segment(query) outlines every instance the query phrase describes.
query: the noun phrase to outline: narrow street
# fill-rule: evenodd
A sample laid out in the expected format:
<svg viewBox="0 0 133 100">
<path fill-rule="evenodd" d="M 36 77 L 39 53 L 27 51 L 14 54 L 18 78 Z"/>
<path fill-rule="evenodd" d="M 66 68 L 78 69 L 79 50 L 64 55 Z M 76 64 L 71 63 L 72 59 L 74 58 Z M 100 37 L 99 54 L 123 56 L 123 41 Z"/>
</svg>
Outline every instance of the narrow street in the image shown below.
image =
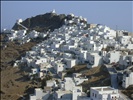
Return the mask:
<svg viewBox="0 0 133 100">
<path fill-rule="evenodd" d="M 111 77 L 111 84 L 113 88 L 118 89 L 117 74 L 116 70 L 111 66 L 113 65 L 106 65 L 106 66 Z"/>
</svg>

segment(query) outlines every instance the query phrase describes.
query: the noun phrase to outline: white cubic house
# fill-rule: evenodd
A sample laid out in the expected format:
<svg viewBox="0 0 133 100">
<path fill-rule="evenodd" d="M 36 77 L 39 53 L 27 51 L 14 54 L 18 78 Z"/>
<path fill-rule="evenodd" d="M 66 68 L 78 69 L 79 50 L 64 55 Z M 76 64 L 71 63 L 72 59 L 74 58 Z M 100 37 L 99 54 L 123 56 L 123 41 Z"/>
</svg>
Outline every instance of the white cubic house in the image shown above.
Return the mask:
<svg viewBox="0 0 133 100">
<path fill-rule="evenodd" d="M 119 95 L 118 90 L 113 88 L 109 86 L 104 86 L 106 87 L 91 87 L 90 92 L 90 96 L 91 100 L 121 100 L 120 97 L 120 93 Z M 123 99 L 122 98 L 122 100 L 123 100 Z"/>
<path fill-rule="evenodd" d="M 87 68 L 91 68 L 96 67 L 103 64 L 103 62 L 102 58 L 99 54 L 98 52 L 93 52 L 95 53 L 89 53 L 88 52 L 87 57 L 89 64 L 87 64 Z"/>
<path fill-rule="evenodd" d="M 124 73 L 122 82 L 122 86 L 125 88 L 127 88 L 129 85 L 133 85 L 133 72 L 129 71 L 128 71 Z"/>
</svg>

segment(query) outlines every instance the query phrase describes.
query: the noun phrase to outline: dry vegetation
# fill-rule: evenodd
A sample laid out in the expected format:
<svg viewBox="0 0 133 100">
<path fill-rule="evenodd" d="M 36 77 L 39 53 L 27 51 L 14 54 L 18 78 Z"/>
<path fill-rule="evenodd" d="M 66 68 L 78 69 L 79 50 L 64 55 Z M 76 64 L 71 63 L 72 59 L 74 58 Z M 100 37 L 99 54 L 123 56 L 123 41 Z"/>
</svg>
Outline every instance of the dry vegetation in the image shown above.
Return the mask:
<svg viewBox="0 0 133 100">
<path fill-rule="evenodd" d="M 22 55 L 24 55 L 26 51 L 30 50 L 35 44 L 36 46 L 36 43 L 34 42 L 30 42 L 20 46 L 21 45 L 14 43 L 16 42 L 2 42 L 2 41 L 4 38 L 5 37 L 1 35 L 1 48 L 3 43 L 4 44 L 8 45 L 7 46 L 7 48 L 2 48 L 1 49 L 1 60 L 0 64 L 1 64 L 0 68 L 1 74 L 1 91 L 0 89 L 1 96 L 1 100 L 20 100 L 22 96 L 23 95 L 28 96 L 27 93 L 31 93 L 33 92 L 33 88 L 38 86 L 37 85 L 35 82 L 29 81 L 26 71 L 24 74 L 24 71 L 23 71 L 18 68 L 13 68 L 13 63 L 16 59 L 20 59 Z M 33 84 L 34 83 L 36 84 Z"/>
<path fill-rule="evenodd" d="M 82 73 L 82 75 L 87 77 L 88 79 L 88 81 L 86 81 L 81 84 L 83 87 L 83 91 L 85 91 L 85 92 L 91 88 L 89 87 L 98 86 L 110 86 L 111 85 L 110 76 L 105 66 L 101 66 L 95 67 L 91 69 L 89 69 L 85 66 L 87 65 L 85 64 L 81 65 L 77 65 L 72 68 L 68 70 L 67 71 L 67 75 L 70 76 L 70 74 L 77 72 Z"/>
<path fill-rule="evenodd" d="M 78 73 L 83 71 L 88 69 L 87 68 L 86 66 L 88 65 L 84 64 L 79 64 L 81 65 L 77 65 L 73 67 L 72 68 L 67 70 L 66 73 L 67 71 L 67 75 L 72 75 L 73 73 L 77 73 L 78 71 Z"/>
<path fill-rule="evenodd" d="M 1 69 L 3 69 L 4 67 L 4 69 L 9 66 L 12 65 L 15 60 L 20 59 L 22 55 L 25 55 L 25 52 L 30 50 L 32 46 L 33 47 L 36 43 L 32 42 L 27 43 L 23 45 L 20 45 L 13 42 L 8 43 L 6 44 L 7 46 L 7 48 L 2 49 L 1 47 Z"/>
<path fill-rule="evenodd" d="M 88 78 L 88 81 L 87 81 L 83 83 L 82 82 L 83 90 L 86 91 L 89 89 L 91 88 L 89 87 L 102 86 L 110 86 L 111 85 L 110 76 L 105 66 L 99 66 L 88 70 L 84 73 L 82 74 Z"/>
<path fill-rule="evenodd" d="M 1 100 L 21 100 L 23 95 L 27 96 L 28 98 L 28 94 L 26 93 L 33 93 L 34 87 L 37 87 L 37 84 L 33 84 L 31 80 L 30 82 L 27 75 L 27 73 L 25 73 L 22 71 L 21 71 L 17 68 L 7 67 L 9 68 L 5 68 L 7 69 L 1 71 Z"/>
<path fill-rule="evenodd" d="M 133 100 L 133 85 L 132 85 L 127 88 L 128 89 L 122 90 L 123 93 Z"/>
</svg>

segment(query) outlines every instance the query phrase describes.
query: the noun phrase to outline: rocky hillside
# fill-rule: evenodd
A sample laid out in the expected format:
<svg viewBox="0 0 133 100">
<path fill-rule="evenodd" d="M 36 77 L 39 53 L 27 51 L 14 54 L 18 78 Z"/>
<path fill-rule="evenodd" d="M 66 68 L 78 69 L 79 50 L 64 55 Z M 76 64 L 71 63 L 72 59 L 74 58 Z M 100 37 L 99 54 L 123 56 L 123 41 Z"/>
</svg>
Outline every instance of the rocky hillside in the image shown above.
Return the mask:
<svg viewBox="0 0 133 100">
<path fill-rule="evenodd" d="M 28 18 L 21 23 L 23 25 L 29 29 L 29 30 L 33 30 L 33 29 L 40 32 L 49 30 L 50 29 L 52 31 L 57 28 L 61 27 L 64 23 L 64 19 L 69 19 L 67 18 L 69 17 L 64 14 L 57 15 L 56 13 L 45 13 L 47 14 L 39 15 L 38 15 L 34 17 Z M 22 29 L 22 27 L 18 25 L 17 24 L 16 22 L 12 29 L 17 30 Z"/>
</svg>

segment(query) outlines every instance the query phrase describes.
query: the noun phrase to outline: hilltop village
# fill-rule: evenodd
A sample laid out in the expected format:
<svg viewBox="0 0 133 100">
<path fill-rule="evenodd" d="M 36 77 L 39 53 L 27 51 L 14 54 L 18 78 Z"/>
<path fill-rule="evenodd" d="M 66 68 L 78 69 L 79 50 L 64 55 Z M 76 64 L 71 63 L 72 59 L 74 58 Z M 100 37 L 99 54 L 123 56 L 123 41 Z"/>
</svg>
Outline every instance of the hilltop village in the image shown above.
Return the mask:
<svg viewBox="0 0 133 100">
<path fill-rule="evenodd" d="M 36 39 L 43 39 L 43 41 L 35 46 L 29 51 L 26 52 L 25 56 L 22 56 L 21 59 L 15 61 L 13 65 L 15 67 L 20 67 L 24 69 L 29 69 L 29 80 L 35 80 L 40 79 L 45 83 L 39 88 L 35 88 L 34 94 L 29 94 L 29 99 L 32 100 L 131 100 L 121 92 L 121 89 L 125 89 L 133 84 L 133 35 L 126 31 L 120 30 L 114 30 L 105 25 L 99 24 L 88 24 L 87 19 L 80 16 L 76 16 L 73 14 L 69 14 L 70 19 L 65 19 L 63 23 L 66 23 L 59 28 L 53 30 L 55 31 L 40 32 L 33 30 L 27 33 L 27 28 L 20 23 L 24 22 L 20 18 L 17 22 L 25 29 L 21 30 L 4 30 L 4 33 L 9 33 L 7 40 L 10 41 L 17 41 L 21 45 L 27 43 Z M 85 88 L 84 84 L 93 78 L 92 76 L 88 77 L 86 73 L 92 70 L 97 71 L 99 68 L 105 71 L 101 72 L 103 76 L 107 73 L 110 80 L 110 84 L 105 86 L 93 86 L 89 88 Z M 75 72 L 74 68 L 79 68 L 79 70 Z M 51 13 L 55 14 L 57 12 L 53 11 Z M 98 80 L 103 82 L 107 80 Z M 6 45 L 3 47 L 6 48 Z M 81 66 L 81 71 L 80 69 Z M 99 77 L 101 76 L 96 76 Z"/>
</svg>

